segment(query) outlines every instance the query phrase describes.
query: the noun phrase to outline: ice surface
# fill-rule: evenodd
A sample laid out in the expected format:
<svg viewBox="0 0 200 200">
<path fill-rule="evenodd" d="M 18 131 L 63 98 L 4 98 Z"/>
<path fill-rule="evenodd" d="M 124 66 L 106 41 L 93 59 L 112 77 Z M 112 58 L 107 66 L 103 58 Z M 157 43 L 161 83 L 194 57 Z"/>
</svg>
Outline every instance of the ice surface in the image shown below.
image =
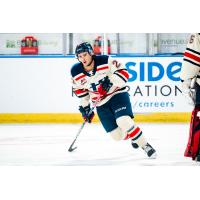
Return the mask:
<svg viewBox="0 0 200 200">
<path fill-rule="evenodd" d="M 104 165 L 108 166 L 119 165 L 148 166 L 195 166 L 200 165 L 190 159 L 183 156 L 185 148 L 187 143 L 188 137 L 189 124 L 181 123 L 170 124 L 162 123 L 163 124 L 143 123 L 139 124 L 145 136 L 149 142 L 157 151 L 158 156 L 157 159 L 148 159 L 141 149 L 133 149 L 131 146 L 130 141 L 122 141 L 116 142 L 104 131 L 101 125 L 97 123 L 98 124 L 87 124 L 79 136 L 74 146 L 78 147 L 76 150 L 70 153 L 68 149 L 75 137 L 81 125 L 81 124 L 39 124 L 0 125 L 0 165 L 14 165 L 33 166 L 37 165 L 42 166 L 100 166 Z"/>
</svg>

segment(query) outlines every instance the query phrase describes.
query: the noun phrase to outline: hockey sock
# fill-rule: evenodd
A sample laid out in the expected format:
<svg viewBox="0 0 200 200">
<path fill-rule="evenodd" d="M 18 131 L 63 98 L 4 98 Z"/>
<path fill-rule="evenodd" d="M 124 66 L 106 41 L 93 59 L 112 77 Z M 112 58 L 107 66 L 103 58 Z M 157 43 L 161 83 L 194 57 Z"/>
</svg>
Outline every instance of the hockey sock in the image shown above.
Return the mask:
<svg viewBox="0 0 200 200">
<path fill-rule="evenodd" d="M 147 144 L 146 140 L 143 135 L 141 129 L 137 126 L 133 126 L 130 130 L 129 129 L 125 138 L 124 138 L 125 140 L 129 138 L 131 138 L 133 144 L 134 143 L 138 144 L 138 146 L 143 147 Z"/>
<path fill-rule="evenodd" d="M 132 141 L 132 143 L 137 143 L 139 147 L 144 147 L 147 143 L 140 128 L 136 125 L 135 125 L 133 120 L 128 116 L 123 116 L 117 119 L 117 121 L 118 126 L 119 126 L 124 134 L 123 140 L 124 138 L 124 140 L 131 139 Z"/>
</svg>

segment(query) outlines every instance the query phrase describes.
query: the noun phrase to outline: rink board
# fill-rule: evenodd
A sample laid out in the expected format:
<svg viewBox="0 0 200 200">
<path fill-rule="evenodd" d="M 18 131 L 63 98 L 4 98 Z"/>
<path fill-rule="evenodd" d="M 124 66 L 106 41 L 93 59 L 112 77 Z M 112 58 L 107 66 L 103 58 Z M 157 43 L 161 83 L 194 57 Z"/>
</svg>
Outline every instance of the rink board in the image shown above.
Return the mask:
<svg viewBox="0 0 200 200">
<path fill-rule="evenodd" d="M 80 123 L 83 121 L 81 115 L 77 113 L 38 113 L 32 114 L 34 113 L 17 114 L 13 114 L 7 113 L 9 114 L 0 114 L 0 123 Z M 163 113 L 153 113 L 135 114 L 135 121 L 138 122 L 167 122 L 165 123 L 172 122 L 189 122 L 191 113 L 187 112 L 165 113 L 167 112 Z M 94 122 L 99 122 L 97 115 L 95 115 Z"/>
<path fill-rule="evenodd" d="M 57 57 L 53 56 L 0 56 L 0 115 L 0 123 L 78 123 L 82 122 L 81 116 L 78 112 L 79 99 L 72 95 L 72 90 L 70 70 L 72 65 L 78 61 L 72 56 L 61 56 Z M 121 56 L 112 56 L 121 62 L 127 68 L 130 75 L 128 83 L 130 90 L 129 92 L 133 111 L 135 114 L 135 121 L 142 122 L 189 122 L 193 107 L 188 105 L 181 92 L 180 80 L 179 76 L 182 63 L 182 56 L 131 56 L 127 57 Z M 97 123 L 98 119 L 96 116 L 95 120 Z"/>
</svg>

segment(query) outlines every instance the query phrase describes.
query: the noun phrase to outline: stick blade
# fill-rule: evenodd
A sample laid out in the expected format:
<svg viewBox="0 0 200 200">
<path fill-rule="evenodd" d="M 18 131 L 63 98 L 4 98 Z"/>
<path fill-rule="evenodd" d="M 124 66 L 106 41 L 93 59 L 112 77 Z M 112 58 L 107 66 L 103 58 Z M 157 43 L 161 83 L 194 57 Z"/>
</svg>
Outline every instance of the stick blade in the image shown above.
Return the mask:
<svg viewBox="0 0 200 200">
<path fill-rule="evenodd" d="M 67 150 L 70 152 L 74 151 L 77 147 L 72 148 L 70 145 L 70 148 Z"/>
</svg>

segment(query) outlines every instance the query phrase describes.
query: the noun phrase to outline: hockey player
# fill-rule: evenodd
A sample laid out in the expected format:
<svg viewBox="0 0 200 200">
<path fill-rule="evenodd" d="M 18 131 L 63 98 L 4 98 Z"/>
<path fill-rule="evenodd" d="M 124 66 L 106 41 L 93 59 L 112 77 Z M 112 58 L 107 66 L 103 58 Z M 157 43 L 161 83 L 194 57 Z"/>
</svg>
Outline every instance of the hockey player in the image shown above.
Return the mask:
<svg viewBox="0 0 200 200">
<path fill-rule="evenodd" d="M 80 44 L 76 47 L 75 53 L 79 62 L 72 66 L 71 72 L 73 84 L 73 91 L 80 99 L 80 105 L 79 109 L 85 121 L 91 123 L 94 116 L 94 112 L 90 112 L 91 108 L 90 104 L 90 100 L 96 104 L 97 113 L 102 124 L 107 133 L 109 133 L 114 140 L 126 140 L 130 139 L 133 147 L 136 148 L 141 147 L 146 153 L 149 158 L 156 158 L 156 152 L 154 148 L 146 141 L 140 128 L 136 125 L 132 119 L 133 115 L 130 101 L 129 96 L 127 89 L 126 82 L 128 81 L 129 75 L 125 67 L 120 64 L 117 60 L 113 60 L 105 55 L 94 55 L 92 47 L 89 43 L 85 42 Z"/>
<path fill-rule="evenodd" d="M 194 107 L 191 117 L 190 127 L 188 143 L 185 151 L 184 156 L 189 157 L 191 157 L 193 160 L 200 161 L 200 142 L 199 144 L 200 138 L 200 71 L 200 33 L 195 33 L 197 34 L 191 34 L 185 51 L 184 54 L 183 63 L 181 71 L 181 76 L 180 76 L 182 84 L 182 92 L 185 96 L 187 99 L 189 104 L 192 104 Z"/>
</svg>

